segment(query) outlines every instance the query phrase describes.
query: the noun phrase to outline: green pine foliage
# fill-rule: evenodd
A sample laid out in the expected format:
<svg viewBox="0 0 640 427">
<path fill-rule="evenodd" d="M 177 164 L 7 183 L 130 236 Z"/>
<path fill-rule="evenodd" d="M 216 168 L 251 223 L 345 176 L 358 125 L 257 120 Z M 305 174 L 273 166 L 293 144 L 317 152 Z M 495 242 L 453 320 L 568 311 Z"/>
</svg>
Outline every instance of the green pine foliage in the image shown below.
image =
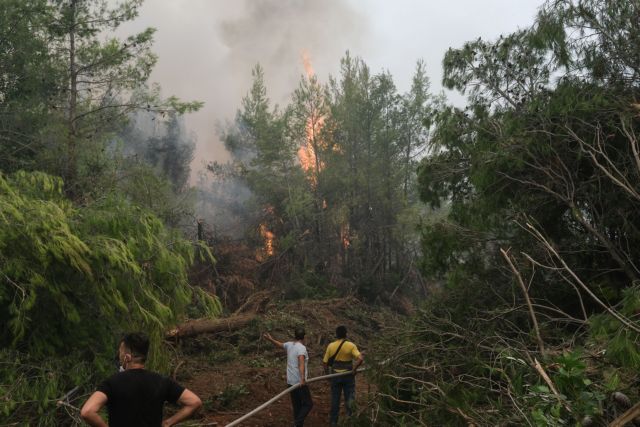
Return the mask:
<svg viewBox="0 0 640 427">
<path fill-rule="evenodd" d="M 209 247 L 188 241 L 177 227 L 189 216 L 193 195 L 187 184 L 193 146 L 182 138 L 178 116 L 201 107 L 202 103 L 160 97 L 160 88 L 147 82 L 157 58 L 151 51 L 154 30 L 150 28 L 124 38 L 114 37 L 119 26 L 137 16 L 142 0 L 128 0 L 115 3 L 104 0 L 0 0 L 0 425 L 70 425 L 79 414 L 71 406 L 56 407 L 56 400 L 77 386 L 73 404 L 80 405 L 82 396 L 113 370 L 113 356 L 119 335 L 136 329 L 149 333 L 152 342 L 150 369 L 167 370 L 169 358 L 161 344 L 165 331 L 188 314 L 211 317 L 221 312 L 219 301 L 201 289 L 194 289 L 188 282 L 188 272 L 196 257 L 209 264 L 214 261 Z M 129 151 L 135 141 L 124 130 L 128 119 L 141 110 L 149 120 L 167 123 L 168 135 L 140 152 L 168 152 L 172 155 L 137 160 Z"/>
<path fill-rule="evenodd" d="M 160 347 L 165 331 L 180 319 L 192 299 L 193 293 L 187 279 L 187 272 L 196 254 L 196 247 L 177 231 L 168 228 L 150 212 L 118 197 L 109 197 L 88 206 L 76 207 L 64 196 L 62 180 L 42 173 L 17 173 L 0 177 L 0 322 L 5 326 L 0 333 L 0 347 L 5 349 L 2 354 L 2 384 L 16 384 L 3 388 L 2 412 L 18 418 L 20 413 L 51 412 L 56 405 L 52 400 L 55 393 L 63 394 L 77 384 L 86 388 L 93 380 L 109 373 L 113 367 L 111 362 L 118 335 L 129 330 L 145 330 L 152 339 L 151 368 L 164 368 L 167 360 Z M 219 302 L 197 291 L 197 298 L 207 314 L 214 315 L 220 312 Z M 197 252 L 209 262 L 214 261 L 208 248 L 199 246 Z M 38 368 L 28 368 L 29 361 L 51 361 Z M 57 371 L 57 367 L 70 368 L 77 365 L 77 372 Z M 52 380 L 43 382 L 43 375 Z"/>
<path fill-rule="evenodd" d="M 545 2 L 532 26 L 490 41 L 479 38 L 445 53 L 443 85 L 468 95 L 466 107 L 444 106 L 431 119 L 430 155 L 421 161 L 418 171 L 418 189 L 422 200 L 441 214 L 422 224 L 422 272 L 441 286 L 415 321 L 389 341 L 381 358 L 388 367 L 375 374 L 382 393 L 382 423 L 401 418 L 409 425 L 606 425 L 625 409 L 612 399 L 612 392 L 624 392 L 634 404 L 639 397 L 634 385 L 638 380 L 638 294 L 640 237 L 638 216 L 640 164 L 638 160 L 640 125 L 637 100 L 640 92 L 639 49 L 631 42 L 640 38 L 637 3 L 620 0 L 555 1 Z M 499 250 L 507 251 L 525 286 L 521 285 Z M 540 331 L 535 331 L 522 286 L 526 289 Z M 536 359 L 549 376 L 555 392 L 536 367 Z"/>
<path fill-rule="evenodd" d="M 272 107 L 268 98 L 261 66 L 253 70 L 254 81 L 232 125 L 227 128 L 222 136 L 233 160 L 227 165 L 212 164 L 209 169 L 218 175 L 231 174 L 253 192 L 247 203 L 248 211 L 256 213 L 246 221 L 256 244 L 262 245 L 264 238 L 259 231 L 263 226 L 275 235 L 273 245 L 276 274 L 270 274 L 269 280 L 283 283 L 288 296 L 356 292 L 370 300 L 385 300 L 397 287 L 401 293 L 414 294 L 424 291 L 416 278 L 414 258 L 419 246 L 416 230 L 422 211 L 417 195 L 416 164 L 425 154 L 430 127 L 423 125 L 441 99 L 431 95 L 424 62 L 418 62 L 411 88 L 406 94 L 399 93 L 389 72 L 373 74 L 364 61 L 347 53 L 340 63 L 340 73 L 325 84 L 315 76 L 303 77 L 285 108 Z"/>
</svg>

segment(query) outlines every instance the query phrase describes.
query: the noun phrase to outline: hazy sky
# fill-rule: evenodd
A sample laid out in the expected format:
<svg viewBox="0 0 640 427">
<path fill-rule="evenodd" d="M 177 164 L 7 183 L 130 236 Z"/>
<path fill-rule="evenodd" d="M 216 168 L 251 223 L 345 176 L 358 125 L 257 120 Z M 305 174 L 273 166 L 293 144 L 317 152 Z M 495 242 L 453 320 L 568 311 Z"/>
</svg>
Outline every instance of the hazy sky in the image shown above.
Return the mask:
<svg viewBox="0 0 640 427">
<path fill-rule="evenodd" d="M 160 57 L 151 81 L 161 84 L 164 95 L 175 95 L 183 99 L 205 101 L 205 108 L 187 117 L 187 126 L 197 137 L 196 159 L 192 169 L 199 170 L 204 161 L 225 160 L 227 156 L 217 136 L 216 125 L 232 119 L 249 87 L 252 67 L 258 62 L 264 67 L 269 98 L 276 103 L 285 104 L 303 72 L 301 52 L 306 50 L 320 79 L 325 81 L 328 74 L 337 74 L 340 59 L 346 50 L 364 59 L 374 72 L 389 69 L 401 91 L 408 90 L 416 61 L 421 58 L 425 60 L 434 91 L 441 91 L 441 60 L 448 47 L 460 47 L 465 41 L 481 37 L 491 39 L 531 24 L 541 0 L 353 0 L 146 0 L 136 21 L 127 24 L 122 30 L 130 32 L 151 26 L 157 28 L 154 50 Z M 459 102 L 460 98 L 453 94 L 447 94 Z"/>
</svg>

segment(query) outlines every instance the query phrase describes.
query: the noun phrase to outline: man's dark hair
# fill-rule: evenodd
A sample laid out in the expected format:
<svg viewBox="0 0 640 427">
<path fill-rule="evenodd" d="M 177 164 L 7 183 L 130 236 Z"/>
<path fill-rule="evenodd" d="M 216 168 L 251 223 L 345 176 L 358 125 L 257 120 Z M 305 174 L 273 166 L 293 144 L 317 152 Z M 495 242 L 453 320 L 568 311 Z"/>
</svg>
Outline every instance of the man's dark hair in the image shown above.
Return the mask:
<svg viewBox="0 0 640 427">
<path fill-rule="evenodd" d="M 146 360 L 149 348 L 149 340 L 146 334 L 137 332 L 125 334 L 122 338 L 120 342 L 129 350 L 134 358 L 139 360 L 144 363 Z"/>
<path fill-rule="evenodd" d="M 346 339 L 347 335 L 347 328 L 344 326 L 338 326 L 336 329 L 336 337 L 339 339 Z"/>
<path fill-rule="evenodd" d="M 302 327 L 297 327 L 294 332 L 294 337 L 296 340 L 300 340 L 304 339 L 305 335 L 305 329 Z"/>
</svg>

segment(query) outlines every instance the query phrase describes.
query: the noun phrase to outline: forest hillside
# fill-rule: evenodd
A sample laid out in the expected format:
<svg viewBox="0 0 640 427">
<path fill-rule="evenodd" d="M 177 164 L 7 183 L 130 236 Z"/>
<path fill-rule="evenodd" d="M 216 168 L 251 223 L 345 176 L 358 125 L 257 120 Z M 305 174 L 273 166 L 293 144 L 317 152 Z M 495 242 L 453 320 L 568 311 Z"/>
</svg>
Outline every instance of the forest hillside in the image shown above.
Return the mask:
<svg viewBox="0 0 640 427">
<path fill-rule="evenodd" d="M 528 27 L 487 40 L 480 37 L 450 48 L 442 58 L 443 86 L 465 97 L 456 105 L 431 88 L 428 64 L 418 59 L 408 90 L 399 90 L 390 72 L 372 70 L 364 59 L 348 51 L 336 61 L 336 72 L 325 80 L 316 75 L 309 61 L 287 101 L 275 106 L 260 63 L 245 72 L 253 78 L 233 120 L 217 130 L 229 158 L 209 159 L 199 181 L 191 178 L 196 143 L 183 118 L 201 108 L 203 102 L 167 95 L 149 79 L 158 58 L 153 52 L 154 28 L 122 36 L 122 25 L 138 17 L 142 0 L 0 0 L 0 425 L 79 425 L 79 409 L 99 382 L 116 372 L 114 354 L 123 332 L 144 331 L 152 340 L 148 368 L 173 377 L 201 394 L 205 405 L 192 425 L 226 424 L 283 389 L 283 359 L 262 340 L 266 331 L 287 339 L 298 326 L 307 328 L 313 366 L 339 324 L 347 325 L 355 341 L 366 350 L 365 373 L 359 375 L 358 410 L 343 425 L 454 426 L 623 426 L 639 417 L 640 235 L 637 209 L 640 203 L 640 3 L 626 0 L 548 0 Z M 250 425 L 275 426 L 290 421 L 285 398 Z M 326 425 L 328 384 L 321 383 L 308 425 Z"/>
</svg>

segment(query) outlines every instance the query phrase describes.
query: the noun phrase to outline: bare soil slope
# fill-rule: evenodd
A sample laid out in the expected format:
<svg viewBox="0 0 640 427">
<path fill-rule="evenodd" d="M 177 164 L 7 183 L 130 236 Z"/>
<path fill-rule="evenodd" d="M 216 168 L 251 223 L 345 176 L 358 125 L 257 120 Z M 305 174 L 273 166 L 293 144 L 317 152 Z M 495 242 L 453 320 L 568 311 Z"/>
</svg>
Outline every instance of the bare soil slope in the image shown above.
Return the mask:
<svg viewBox="0 0 640 427">
<path fill-rule="evenodd" d="M 346 325 L 349 331 L 349 339 L 355 342 L 365 354 L 375 351 L 371 344 L 389 325 L 397 324 L 398 320 L 391 312 L 368 306 L 353 298 L 316 301 L 308 300 L 285 303 L 268 303 L 249 325 L 239 330 L 214 334 L 206 334 L 183 339 L 176 344 L 175 376 L 178 381 L 194 391 L 203 399 L 204 407 L 200 417 L 193 425 L 214 425 L 223 426 L 248 412 L 286 388 L 286 354 L 261 338 L 262 333 L 268 331 L 277 339 L 285 341 L 290 339 L 292 331 L 297 325 L 304 325 L 307 332 L 306 343 L 310 357 L 309 369 L 311 377 L 322 375 L 322 359 L 326 346 L 333 338 L 336 325 Z M 287 395 L 242 425 L 247 426 L 276 427 L 292 425 L 292 412 L 289 397 Z M 315 405 L 304 426 L 328 426 L 330 403 L 330 386 L 328 382 L 319 382 L 310 385 Z M 369 405 L 374 390 L 367 381 L 365 373 L 357 376 L 357 402 L 359 411 L 370 410 Z"/>
</svg>

